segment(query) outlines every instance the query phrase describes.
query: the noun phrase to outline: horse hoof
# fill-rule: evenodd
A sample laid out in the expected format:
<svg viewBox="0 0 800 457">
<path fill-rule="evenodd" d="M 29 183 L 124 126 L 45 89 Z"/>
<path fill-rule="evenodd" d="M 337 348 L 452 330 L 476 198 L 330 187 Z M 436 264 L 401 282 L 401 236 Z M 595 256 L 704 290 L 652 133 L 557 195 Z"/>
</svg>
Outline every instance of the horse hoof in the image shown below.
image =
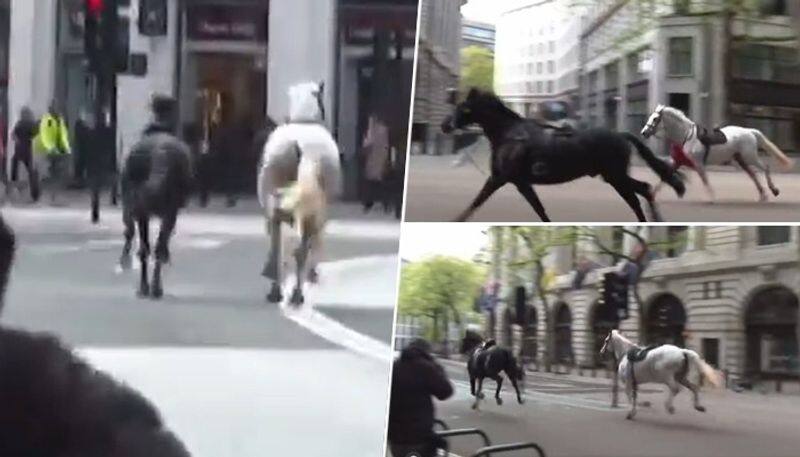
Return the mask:
<svg viewBox="0 0 800 457">
<path fill-rule="evenodd" d="M 319 281 L 319 275 L 316 269 L 311 268 L 313 269 L 310 269 L 307 275 L 307 278 L 309 282 L 313 284 L 317 284 Z"/>
<path fill-rule="evenodd" d="M 283 296 L 280 289 L 281 288 L 275 287 L 268 293 L 266 298 L 269 303 L 279 303 L 283 301 Z"/>
<path fill-rule="evenodd" d="M 472 409 L 475 410 L 479 409 L 478 408 L 478 403 L 476 402 L 475 401 L 472 405 Z"/>
<path fill-rule="evenodd" d="M 775 197 L 776 197 L 780 195 L 780 190 L 776 188 L 775 189 L 771 189 L 772 192 Z"/>
<path fill-rule="evenodd" d="M 150 296 L 150 288 L 147 286 L 140 286 L 139 290 L 137 292 L 137 296 L 140 298 L 146 298 Z"/>
<path fill-rule="evenodd" d="M 127 271 L 131 269 L 132 267 L 132 260 L 130 256 L 123 255 L 119 260 L 119 264 L 122 270 Z"/>
<path fill-rule="evenodd" d="M 498 405 L 502 405 L 503 403 L 502 399 L 500 398 L 496 398 L 496 401 Z"/>
<path fill-rule="evenodd" d="M 485 397 L 485 395 L 481 392 L 480 391 L 477 395 L 477 398 L 480 399 L 484 399 Z"/>
<path fill-rule="evenodd" d="M 524 399 L 520 398 L 518 398 L 518 402 L 519 404 L 523 404 L 525 403 Z"/>
<path fill-rule="evenodd" d="M 629 413 L 626 417 L 627 420 L 632 420 L 634 419 L 634 415 Z"/>
<path fill-rule="evenodd" d="M 666 408 L 668 413 L 670 414 L 674 414 L 675 412 L 675 408 L 673 407 L 668 407 Z"/>
<path fill-rule="evenodd" d="M 163 297 L 163 289 L 159 286 L 154 286 L 151 291 L 151 297 L 154 299 L 159 299 Z"/>
<path fill-rule="evenodd" d="M 290 301 L 291 304 L 296 306 L 301 305 L 304 303 L 304 298 L 301 291 L 297 288 L 292 294 Z"/>
<path fill-rule="evenodd" d="M 700 412 L 706 412 L 706 408 L 702 406 L 695 406 L 695 409 Z"/>
<path fill-rule="evenodd" d="M 768 197 L 766 195 L 762 194 L 759 198 L 759 202 L 766 202 L 768 201 Z"/>
</svg>

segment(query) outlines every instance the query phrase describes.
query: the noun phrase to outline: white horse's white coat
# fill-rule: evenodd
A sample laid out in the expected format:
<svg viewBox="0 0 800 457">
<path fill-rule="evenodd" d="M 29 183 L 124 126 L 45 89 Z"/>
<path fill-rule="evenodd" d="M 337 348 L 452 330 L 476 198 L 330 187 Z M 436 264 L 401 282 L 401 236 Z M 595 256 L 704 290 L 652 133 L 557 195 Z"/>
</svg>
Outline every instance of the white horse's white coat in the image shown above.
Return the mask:
<svg viewBox="0 0 800 457">
<path fill-rule="evenodd" d="M 713 201 L 713 192 L 705 174 L 705 165 L 725 165 L 739 157 L 743 163 L 743 167 L 754 182 L 759 192 L 759 197 L 763 202 L 767 198 L 757 176 L 750 167 L 754 166 L 764 172 L 769 186 L 775 196 L 779 195 L 779 191 L 772 181 L 768 164 L 763 161 L 759 155 L 759 149 L 764 150 L 778 161 L 783 168 L 791 168 L 794 162 L 757 129 L 734 126 L 727 126 L 720 129 L 726 135 L 727 143 L 711 146 L 705 159 L 705 147 L 698 138 L 697 125 L 679 109 L 659 104 L 640 133 L 646 138 L 658 132 L 659 126 L 663 127 L 667 139 L 683 147 L 684 151 L 694 163 Z"/>
<path fill-rule="evenodd" d="M 290 114 L 289 123 L 275 128 L 265 144 L 258 177 L 258 199 L 265 212 L 265 229 L 269 239 L 272 224 L 270 220 L 279 190 L 289 188 L 288 201 L 281 203 L 282 208 L 294 214 L 297 231 L 308 230 L 311 242 L 309 267 L 316 268 L 328 202 L 340 197 L 342 184 L 339 149 L 331 134 L 322 123 L 324 121 L 318 98 L 322 89 L 317 83 L 302 83 L 289 88 L 290 103 L 289 108 Z"/>
<path fill-rule="evenodd" d="M 613 352 L 619 362 L 618 371 L 619 378 L 623 384 L 632 409 L 627 417 L 632 420 L 636 413 L 636 395 L 633 376 L 636 386 L 647 383 L 659 383 L 668 385 L 668 394 L 665 404 L 665 408 L 670 414 L 674 413 L 673 399 L 680 389 L 681 384 L 692 390 L 694 396 L 694 406 L 699 412 L 706 409 L 699 404 L 698 387 L 690 382 L 680 383 L 675 376 L 682 371 L 687 360 L 689 370 L 694 369 L 698 371 L 702 377 L 716 387 L 720 387 L 722 383 L 721 375 L 710 366 L 694 351 L 667 344 L 652 349 L 642 361 L 635 362 L 631 371 L 630 363 L 626 355 L 628 351 L 637 346 L 616 330 L 612 330 L 607 337 L 600 353 L 604 354 L 609 350 Z"/>
</svg>

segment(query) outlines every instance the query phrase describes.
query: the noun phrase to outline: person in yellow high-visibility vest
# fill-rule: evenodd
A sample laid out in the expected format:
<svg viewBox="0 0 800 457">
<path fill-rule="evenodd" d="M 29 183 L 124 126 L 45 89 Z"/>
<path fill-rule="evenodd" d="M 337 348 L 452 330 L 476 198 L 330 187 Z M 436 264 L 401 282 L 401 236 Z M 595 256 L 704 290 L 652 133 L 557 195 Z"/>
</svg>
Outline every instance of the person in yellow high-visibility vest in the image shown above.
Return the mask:
<svg viewBox="0 0 800 457">
<path fill-rule="evenodd" d="M 39 127 L 39 132 L 34 141 L 36 151 L 41 154 L 45 155 L 48 161 L 49 169 L 49 174 L 51 181 L 51 203 L 56 204 L 58 190 L 58 186 L 61 182 L 63 166 L 65 162 L 65 158 L 71 153 L 68 128 L 64 119 L 59 113 L 54 102 L 50 106 L 48 112 L 42 116 Z"/>
</svg>

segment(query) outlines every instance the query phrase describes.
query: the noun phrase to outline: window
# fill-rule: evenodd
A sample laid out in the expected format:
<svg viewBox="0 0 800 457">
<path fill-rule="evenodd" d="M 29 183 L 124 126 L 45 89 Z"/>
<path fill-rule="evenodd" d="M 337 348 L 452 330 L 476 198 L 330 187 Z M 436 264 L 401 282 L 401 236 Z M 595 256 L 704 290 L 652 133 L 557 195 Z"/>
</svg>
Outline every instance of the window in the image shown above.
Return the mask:
<svg viewBox="0 0 800 457">
<path fill-rule="evenodd" d="M 632 53 L 627 56 L 628 83 L 635 82 L 646 78 L 652 67 L 652 54 L 650 50 L 646 49 L 638 52 Z"/>
<path fill-rule="evenodd" d="M 690 11 L 690 6 L 691 0 L 673 0 L 673 4 L 674 8 L 676 14 L 688 14 Z"/>
<path fill-rule="evenodd" d="M 552 60 L 551 60 L 547 62 L 547 70 L 550 74 L 554 73 L 555 69 L 555 62 Z"/>
<path fill-rule="evenodd" d="M 619 83 L 619 74 L 618 63 L 616 61 L 609 64 L 605 67 L 605 81 L 606 89 L 614 89 L 618 87 Z"/>
<path fill-rule="evenodd" d="M 641 100 L 629 100 L 627 106 L 628 130 L 632 132 L 639 132 L 645 124 L 649 114 L 648 112 L 647 99 Z"/>
<path fill-rule="evenodd" d="M 759 12 L 763 15 L 788 15 L 788 10 L 787 5 L 788 1 L 786 0 L 761 0 L 759 8 Z"/>
<path fill-rule="evenodd" d="M 757 228 L 757 242 L 759 246 L 773 245 L 787 243 L 790 241 L 790 227 L 786 226 L 761 226 Z"/>
<path fill-rule="evenodd" d="M 667 226 L 667 240 L 668 244 L 666 253 L 669 258 L 677 257 L 686 251 L 687 243 L 688 227 L 684 226 Z"/>
<path fill-rule="evenodd" d="M 796 82 L 796 76 L 800 69 L 800 64 L 798 60 L 797 50 L 787 47 L 782 47 L 752 44 L 746 44 L 734 50 L 733 67 L 734 76 L 748 79 L 774 81 L 792 83 Z"/>
<path fill-rule="evenodd" d="M 554 81 L 551 80 L 547 81 L 547 92 L 548 94 L 552 94 L 553 92 L 553 82 Z"/>
<path fill-rule="evenodd" d="M 537 62 L 537 74 L 542 74 L 543 68 L 543 63 L 541 62 Z"/>
<path fill-rule="evenodd" d="M 670 76 L 687 76 L 692 74 L 692 51 L 693 39 L 690 37 L 676 37 L 669 39 L 669 67 L 668 71 Z"/>
</svg>

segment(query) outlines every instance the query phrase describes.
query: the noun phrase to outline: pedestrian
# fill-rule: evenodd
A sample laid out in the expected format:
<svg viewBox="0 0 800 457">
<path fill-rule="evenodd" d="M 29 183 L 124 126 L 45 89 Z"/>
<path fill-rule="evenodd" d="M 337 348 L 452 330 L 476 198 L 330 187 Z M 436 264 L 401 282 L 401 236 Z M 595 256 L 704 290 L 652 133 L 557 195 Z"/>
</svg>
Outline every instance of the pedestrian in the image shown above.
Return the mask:
<svg viewBox="0 0 800 457">
<path fill-rule="evenodd" d="M 38 201 L 40 193 L 38 173 L 32 155 L 34 139 L 38 134 L 39 126 L 32 111 L 28 106 L 23 106 L 20 111 L 19 118 L 14 127 L 12 132 L 12 136 L 14 143 L 14 151 L 11 160 L 11 180 L 13 184 L 17 182 L 19 167 L 20 163 L 25 166 L 28 177 L 29 190 L 31 197 L 34 202 Z"/>
<path fill-rule="evenodd" d="M 364 212 L 368 212 L 377 200 L 383 200 L 383 185 L 388 169 L 390 155 L 389 130 L 377 113 L 372 113 L 369 118 L 368 128 L 363 142 L 364 160 L 364 178 L 363 201 Z"/>
<path fill-rule="evenodd" d="M 75 150 L 73 156 L 73 188 L 80 189 L 85 188 L 88 169 L 88 163 L 89 157 L 92 153 L 90 144 L 93 133 L 93 124 L 92 113 L 85 107 L 80 110 L 79 117 L 75 124 L 73 137 L 75 142 Z"/>
<path fill-rule="evenodd" d="M 35 141 L 37 150 L 41 151 L 46 156 L 48 163 L 48 172 L 50 180 L 51 190 L 51 205 L 57 205 L 58 186 L 62 184 L 63 170 L 65 160 L 71 153 L 69 141 L 69 135 L 66 123 L 57 108 L 54 100 L 50 106 L 47 113 L 43 116 L 39 124 L 39 131 Z"/>
<path fill-rule="evenodd" d="M 454 390 L 442 366 L 432 358 L 430 343 L 421 339 L 415 339 L 404 349 L 393 365 L 388 427 L 388 441 L 392 455 L 396 457 L 435 457 L 437 450 L 446 448 L 446 443 L 433 432 L 435 413 L 432 396 L 441 401 L 451 397 Z"/>
</svg>

